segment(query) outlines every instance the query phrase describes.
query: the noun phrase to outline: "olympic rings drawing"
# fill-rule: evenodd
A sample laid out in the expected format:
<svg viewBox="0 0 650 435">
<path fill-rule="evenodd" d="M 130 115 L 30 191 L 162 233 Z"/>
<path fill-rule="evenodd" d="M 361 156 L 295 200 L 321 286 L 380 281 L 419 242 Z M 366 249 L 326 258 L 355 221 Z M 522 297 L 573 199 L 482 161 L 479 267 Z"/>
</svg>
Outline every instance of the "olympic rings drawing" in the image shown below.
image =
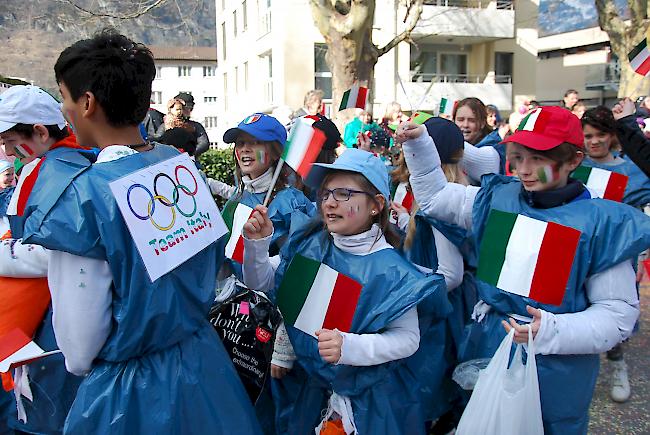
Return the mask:
<svg viewBox="0 0 650 435">
<path fill-rule="evenodd" d="M 174 172 L 175 180 L 169 175 L 165 173 L 159 173 L 154 177 L 153 188 L 153 194 L 144 184 L 136 183 L 130 186 L 127 192 L 127 203 L 130 210 L 135 217 L 141 220 L 150 220 L 153 226 L 161 231 L 167 231 L 174 227 L 176 220 L 176 212 L 185 217 L 191 218 L 196 213 L 197 207 L 197 202 L 195 196 L 198 191 L 198 184 L 196 178 L 186 166 L 182 165 L 177 165 Z M 149 197 L 147 208 L 147 215 L 141 215 L 136 212 L 131 202 L 131 192 L 137 188 L 144 190 Z M 156 209 L 156 202 L 158 202 L 163 206 L 170 208 L 172 215 L 171 222 L 166 226 L 161 225 L 155 221 L 153 216 Z M 158 192 L 158 183 L 162 178 L 170 181 L 173 187 L 172 200 Z M 193 209 L 189 214 L 182 210 L 179 205 L 180 195 L 179 190 L 189 197 L 193 200 Z M 189 173 L 194 183 L 194 189 L 192 190 L 180 182 L 179 173 L 179 169 L 183 169 Z"/>
</svg>

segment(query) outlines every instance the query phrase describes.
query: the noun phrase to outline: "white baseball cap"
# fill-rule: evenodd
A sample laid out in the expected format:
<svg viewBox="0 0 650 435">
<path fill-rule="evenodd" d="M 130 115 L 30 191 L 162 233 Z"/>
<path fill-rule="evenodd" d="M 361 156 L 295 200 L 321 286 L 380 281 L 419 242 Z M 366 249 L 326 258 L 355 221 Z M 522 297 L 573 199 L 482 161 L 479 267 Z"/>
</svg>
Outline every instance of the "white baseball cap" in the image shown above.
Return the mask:
<svg viewBox="0 0 650 435">
<path fill-rule="evenodd" d="M 5 132 L 17 124 L 27 124 L 56 125 L 62 129 L 66 126 L 66 122 L 61 111 L 61 105 L 49 94 L 36 86 L 28 85 L 17 85 L 11 87 L 0 95 L 0 133 Z"/>
</svg>

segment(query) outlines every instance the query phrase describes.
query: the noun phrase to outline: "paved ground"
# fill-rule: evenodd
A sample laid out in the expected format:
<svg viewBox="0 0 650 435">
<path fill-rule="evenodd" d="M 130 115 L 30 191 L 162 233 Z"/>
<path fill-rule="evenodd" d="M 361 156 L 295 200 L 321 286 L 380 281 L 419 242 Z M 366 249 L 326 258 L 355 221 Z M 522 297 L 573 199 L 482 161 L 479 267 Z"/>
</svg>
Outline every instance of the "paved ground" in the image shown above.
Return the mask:
<svg viewBox="0 0 650 435">
<path fill-rule="evenodd" d="M 601 370 L 591 407 L 590 434 L 599 435 L 621 434 L 632 435 L 650 434 L 650 283 L 646 281 L 641 287 L 641 320 L 639 332 L 630 339 L 625 348 L 625 359 L 628 365 L 632 394 L 630 400 L 624 404 L 614 403 L 609 397 L 609 381 L 611 374 L 610 367 L 605 358 L 601 358 Z"/>
</svg>

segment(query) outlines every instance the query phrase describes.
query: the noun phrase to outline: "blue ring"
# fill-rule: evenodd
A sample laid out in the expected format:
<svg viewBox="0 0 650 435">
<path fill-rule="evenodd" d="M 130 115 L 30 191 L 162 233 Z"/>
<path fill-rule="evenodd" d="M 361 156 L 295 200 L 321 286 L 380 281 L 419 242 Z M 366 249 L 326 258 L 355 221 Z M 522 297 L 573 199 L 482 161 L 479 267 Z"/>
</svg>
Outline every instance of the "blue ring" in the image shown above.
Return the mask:
<svg viewBox="0 0 650 435">
<path fill-rule="evenodd" d="M 154 195 L 144 185 L 137 183 L 139 184 L 134 184 L 130 186 L 127 192 L 127 203 L 131 211 L 135 217 L 141 220 L 149 220 L 150 216 L 154 214 L 155 208 L 155 204 Z M 140 187 L 147 192 L 153 205 L 152 206 L 150 215 L 144 217 L 137 214 L 134 210 L 130 202 L 130 194 L 132 190 L 137 187 Z"/>
</svg>

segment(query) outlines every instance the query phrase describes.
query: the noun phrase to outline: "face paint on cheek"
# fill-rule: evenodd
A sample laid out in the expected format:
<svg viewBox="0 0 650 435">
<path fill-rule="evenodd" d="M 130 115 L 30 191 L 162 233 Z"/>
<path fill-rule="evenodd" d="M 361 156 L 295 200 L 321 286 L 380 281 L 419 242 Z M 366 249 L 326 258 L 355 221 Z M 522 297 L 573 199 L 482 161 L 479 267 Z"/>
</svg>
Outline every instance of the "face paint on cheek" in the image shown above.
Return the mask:
<svg viewBox="0 0 650 435">
<path fill-rule="evenodd" d="M 348 218 L 351 218 L 355 216 L 359 213 L 360 209 L 359 205 L 355 205 L 357 206 L 349 206 L 346 214 Z"/>
<path fill-rule="evenodd" d="M 266 165 L 268 163 L 267 160 L 266 152 L 263 150 L 257 150 L 255 153 L 256 160 L 258 160 L 262 165 Z"/>
<path fill-rule="evenodd" d="M 559 178 L 559 174 L 558 170 L 557 165 L 545 165 L 539 168 L 537 172 L 538 178 L 541 183 L 546 184 L 556 180 Z"/>
<path fill-rule="evenodd" d="M 19 158 L 23 159 L 30 156 L 34 155 L 36 153 L 26 144 L 19 144 L 21 145 L 16 145 L 14 148 L 15 152 Z"/>
</svg>

